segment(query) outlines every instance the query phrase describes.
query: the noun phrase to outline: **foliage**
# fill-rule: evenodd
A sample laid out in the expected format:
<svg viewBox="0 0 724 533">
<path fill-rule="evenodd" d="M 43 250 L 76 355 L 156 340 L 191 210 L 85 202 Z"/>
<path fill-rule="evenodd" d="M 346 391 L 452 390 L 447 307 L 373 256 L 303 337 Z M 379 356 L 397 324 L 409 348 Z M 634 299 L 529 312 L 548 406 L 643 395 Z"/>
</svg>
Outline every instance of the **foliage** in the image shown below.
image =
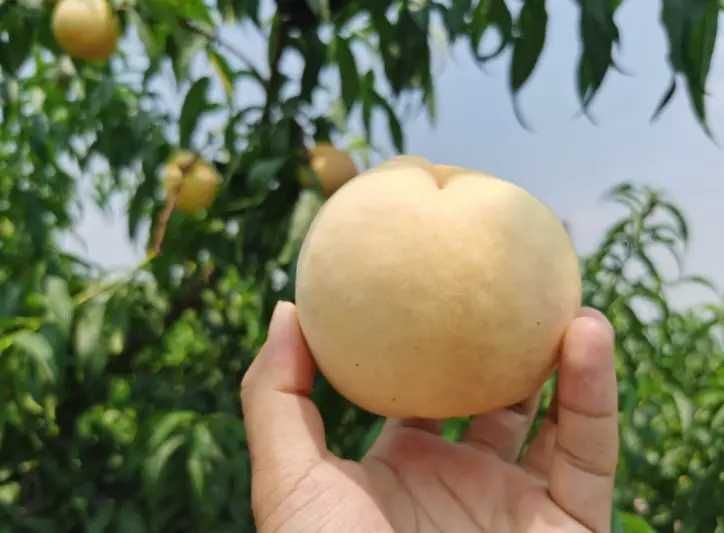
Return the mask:
<svg viewBox="0 0 724 533">
<path fill-rule="evenodd" d="M 50 1 L 0 0 L 0 531 L 250 531 L 248 458 L 239 414 L 238 383 L 263 338 L 270 310 L 277 298 L 293 298 L 294 264 L 300 240 L 321 199 L 314 191 L 301 191 L 295 177 L 305 164 L 305 144 L 328 139 L 367 147 L 382 120 L 397 151 L 405 150 L 400 105 L 411 99 L 436 112 L 429 37 L 433 24 L 443 24 L 450 41 L 465 42 L 481 64 L 510 51 L 510 85 L 515 95 L 531 76 L 545 42 L 546 2 L 527 0 L 519 11 L 503 0 L 360 2 L 278 0 L 275 5 L 251 0 L 118 0 L 124 32 L 121 48 L 108 64 L 88 64 L 65 57 L 49 33 Z M 666 284 L 647 250 L 658 241 L 679 253 L 688 233 L 676 210 L 654 195 L 622 187 L 616 197 L 632 206 L 631 215 L 612 228 L 599 251 L 585 261 L 586 300 L 607 311 L 618 328 L 622 403 L 623 449 L 618 498 L 621 527 L 635 532 L 639 513 L 663 532 L 680 519 L 690 531 L 722 530 L 722 438 L 722 308 L 675 311 L 662 294 Z M 126 202 L 130 237 L 150 241 L 164 207 L 157 170 L 175 148 L 192 148 L 214 163 L 225 178 L 220 196 L 207 213 L 171 215 L 160 255 L 151 255 L 129 273 L 114 276 L 61 250 L 57 240 L 78 219 L 80 193 L 89 187 L 102 207 L 114 199 Z M 669 39 L 672 74 L 685 80 L 697 118 L 705 123 L 704 91 L 717 27 L 718 1 L 663 0 L 662 19 Z M 578 94 L 586 110 L 614 62 L 614 49 L 619 37 L 614 18 L 619 0 L 579 0 L 582 51 L 578 66 Z M 379 428 L 380 420 L 347 404 L 320 378 L 314 397 L 321 404 L 333 452 L 350 458 L 362 454 Z M 267 48 L 263 62 L 236 43 L 239 35 L 262 35 Z M 640 313 L 638 301 L 654 306 L 655 314 Z M 463 424 L 453 421 L 446 434 L 451 439 Z M 500 41 L 492 50 L 487 47 L 494 32 Z M 659 212 L 669 212 L 671 221 L 658 221 Z M 359 122 L 364 141 L 355 139 Z M 627 271 L 636 262 L 643 270 Z"/>
<path fill-rule="evenodd" d="M 672 306 L 666 293 L 681 284 L 711 286 L 706 280 L 697 276 L 666 278 L 660 265 L 664 253 L 680 262 L 688 240 L 688 229 L 684 218 L 677 208 L 654 191 L 624 185 L 613 191 L 613 198 L 629 209 L 629 214 L 610 228 L 598 250 L 584 261 L 584 298 L 590 304 L 604 311 L 611 319 L 617 334 L 621 443 L 622 449 L 617 480 L 617 500 L 620 505 L 645 517 L 657 531 L 672 531 L 677 522 L 686 531 L 724 531 L 724 512 L 719 502 L 724 501 L 724 327 L 724 305 L 705 305 L 679 310 Z"/>
</svg>

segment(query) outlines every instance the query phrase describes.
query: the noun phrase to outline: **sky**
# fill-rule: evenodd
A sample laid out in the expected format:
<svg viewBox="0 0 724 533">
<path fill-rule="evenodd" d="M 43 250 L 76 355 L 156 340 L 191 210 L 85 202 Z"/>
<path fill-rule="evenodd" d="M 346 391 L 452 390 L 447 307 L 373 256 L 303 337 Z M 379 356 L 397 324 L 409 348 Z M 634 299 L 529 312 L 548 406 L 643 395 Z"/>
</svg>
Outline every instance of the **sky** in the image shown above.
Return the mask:
<svg viewBox="0 0 724 533">
<path fill-rule="evenodd" d="M 521 91 L 520 100 L 526 118 L 534 131 L 527 131 L 515 120 L 507 81 L 508 56 L 481 69 L 471 58 L 466 47 L 453 47 L 436 69 L 438 119 L 433 126 L 423 114 L 409 119 L 403 125 L 407 140 L 407 152 L 422 155 L 436 162 L 482 170 L 517 183 L 552 207 L 570 226 L 576 249 L 581 253 L 590 252 L 622 211 L 603 198 L 606 191 L 624 181 L 654 186 L 682 208 L 689 222 L 692 236 L 685 264 L 686 273 L 706 275 L 724 289 L 724 150 L 707 137 L 695 119 L 682 86 L 658 122 L 650 123 L 650 116 L 671 78 L 666 60 L 667 46 L 659 18 L 660 2 L 652 0 L 630 0 L 622 4 L 616 18 L 623 39 L 617 57 L 626 74 L 611 71 L 592 107 L 596 125 L 580 115 L 575 89 L 575 68 L 579 51 L 578 10 L 574 2 L 549 2 L 549 26 L 543 55 L 528 85 Z M 87 202 L 75 238 L 66 240 L 66 246 L 109 268 L 122 269 L 135 264 L 144 251 L 127 240 L 123 206 L 116 203 L 111 212 L 102 213 Z M 708 87 L 709 120 L 716 136 L 724 140 L 724 42 L 718 40 Z M 692 289 L 681 296 L 685 302 L 696 302 L 709 295 Z M 250 43 L 246 52 L 261 59 L 262 48 Z"/>
</svg>

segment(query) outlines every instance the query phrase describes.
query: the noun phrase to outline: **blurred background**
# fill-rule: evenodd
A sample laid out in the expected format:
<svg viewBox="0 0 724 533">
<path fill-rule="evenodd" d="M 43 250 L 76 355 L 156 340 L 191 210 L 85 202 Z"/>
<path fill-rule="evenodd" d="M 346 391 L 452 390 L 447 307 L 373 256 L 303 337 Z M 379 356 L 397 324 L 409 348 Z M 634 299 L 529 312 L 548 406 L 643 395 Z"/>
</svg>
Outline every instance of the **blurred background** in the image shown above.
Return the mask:
<svg viewBox="0 0 724 533">
<path fill-rule="evenodd" d="M 719 144 L 724 110 L 724 58 L 718 30 L 718 0 L 583 0 L 567 2 L 483 0 L 415 1 L 96 0 L 0 1 L 0 531 L 253 531 L 248 502 L 248 460 L 237 400 L 238 383 L 264 337 L 269 312 L 278 298 L 292 299 L 296 256 L 309 222 L 331 192 L 328 181 L 351 177 L 328 174 L 316 159 L 315 146 L 332 144 L 339 161 L 350 155 L 359 171 L 398 153 L 418 154 L 435 161 L 482 170 L 519 184 L 550 205 L 568 225 L 582 262 L 585 302 L 604 311 L 617 329 L 622 445 L 613 523 L 616 531 L 724 532 L 724 283 L 724 155 Z M 381 420 L 346 403 L 320 378 L 315 391 L 335 454 L 360 457 L 378 432 Z M 174 171 L 185 180 L 208 178 L 213 201 L 184 208 L 182 188 L 168 185 Z M 445 437 L 457 439 L 466 420 L 451 420 Z M 173 157 L 181 148 L 195 155 L 184 163 Z"/>
<path fill-rule="evenodd" d="M 697 122 L 684 91 L 680 91 L 657 122 L 651 122 L 651 115 L 671 79 L 666 32 L 659 20 L 659 2 L 623 2 L 615 16 L 622 38 L 615 58 L 624 72 L 610 72 L 591 111 L 595 123 L 581 116 L 575 88 L 575 66 L 581 51 L 578 8 L 573 1 L 548 5 L 550 15 L 546 42 L 531 82 L 521 93 L 521 104 L 532 131 L 522 128 L 512 110 L 507 74 L 511 51 L 504 52 L 502 58 L 481 68 L 468 51 L 467 43 L 448 44 L 441 26 L 431 38 L 435 81 L 437 89 L 437 119 L 433 125 L 425 113 L 415 112 L 402 116 L 407 142 L 407 152 L 486 171 L 518 183 L 548 203 L 569 224 L 580 252 L 589 252 L 617 212 L 617 207 L 602 200 L 607 190 L 624 180 L 650 184 L 668 193 L 686 212 L 693 232 L 685 264 L 688 271 L 702 273 L 724 286 L 724 242 L 721 200 L 724 196 L 724 154 L 717 143 L 724 105 L 724 95 L 718 88 L 724 84 L 724 49 L 715 46 L 708 82 L 709 121 L 716 139 L 709 139 Z M 120 200 L 110 214 L 96 207 L 89 197 L 76 231 L 80 239 L 67 241 L 69 248 L 109 267 L 131 265 L 143 255 L 144 249 L 128 241 L 124 203 Z M 264 62 L 265 44 L 259 36 L 231 27 L 227 34 L 259 64 Z M 381 124 L 374 143 L 383 151 L 371 160 L 373 164 L 395 153 Z M 689 303 L 706 296 L 690 286 L 684 301 Z M 328 76 L 329 83 L 335 83 L 334 76 Z"/>
</svg>

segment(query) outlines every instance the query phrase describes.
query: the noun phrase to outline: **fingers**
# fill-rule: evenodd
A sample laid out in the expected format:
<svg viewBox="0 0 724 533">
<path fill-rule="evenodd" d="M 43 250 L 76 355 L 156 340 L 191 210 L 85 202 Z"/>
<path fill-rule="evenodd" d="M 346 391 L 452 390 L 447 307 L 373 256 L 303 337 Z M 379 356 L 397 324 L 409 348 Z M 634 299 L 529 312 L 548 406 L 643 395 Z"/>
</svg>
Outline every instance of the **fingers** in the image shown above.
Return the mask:
<svg viewBox="0 0 724 533">
<path fill-rule="evenodd" d="M 294 305 L 287 302 L 280 302 L 274 310 L 266 342 L 244 377 L 241 386 L 241 396 L 245 426 L 252 464 L 255 469 L 292 470 L 298 465 L 304 467 L 322 456 L 326 451 L 323 423 L 315 405 L 308 397 L 312 389 L 315 370 L 315 366 L 299 326 Z"/>
<path fill-rule="evenodd" d="M 385 448 L 399 436 L 399 431 L 407 429 L 412 429 L 427 434 L 438 436 L 441 434 L 442 426 L 442 421 L 438 420 L 419 418 L 388 418 L 385 422 L 380 433 L 366 454 L 369 456 L 375 456 L 384 453 Z"/>
<path fill-rule="evenodd" d="M 542 477 L 547 478 L 550 468 L 555 448 L 558 420 L 558 392 L 557 388 L 554 392 L 545 417 L 542 422 L 534 439 L 531 441 L 521 462 L 528 470 Z M 588 307 L 583 307 L 579 312 L 578 317 L 590 317 L 607 321 L 604 315 L 598 310 Z"/>
<path fill-rule="evenodd" d="M 589 312 L 573 321 L 565 336 L 558 376 L 557 426 L 549 471 L 549 492 L 553 500 L 563 509 L 593 531 L 607 531 L 610 524 L 610 510 L 618 452 L 617 393 L 614 365 L 613 329 L 602 314 Z"/>
<path fill-rule="evenodd" d="M 532 397 L 516 405 L 476 416 L 472 421 L 463 438 L 464 442 L 476 446 L 488 448 L 506 461 L 513 462 L 517 459 L 538 408 L 540 391 Z"/>
</svg>

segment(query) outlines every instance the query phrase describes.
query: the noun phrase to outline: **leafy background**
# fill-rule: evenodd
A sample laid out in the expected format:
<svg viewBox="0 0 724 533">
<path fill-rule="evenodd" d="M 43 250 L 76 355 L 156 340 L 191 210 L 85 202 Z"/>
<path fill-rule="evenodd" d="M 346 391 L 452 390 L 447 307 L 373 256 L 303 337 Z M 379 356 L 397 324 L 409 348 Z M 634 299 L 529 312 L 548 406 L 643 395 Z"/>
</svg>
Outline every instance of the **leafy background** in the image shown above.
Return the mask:
<svg viewBox="0 0 724 533">
<path fill-rule="evenodd" d="M 437 108 L 430 39 L 434 22 L 443 25 L 451 42 L 464 43 L 477 62 L 507 61 L 510 90 L 518 119 L 527 125 L 518 94 L 533 73 L 546 38 L 548 4 L 542 0 L 484 0 L 367 2 L 353 1 L 156 0 L 115 2 L 125 30 L 121 47 L 108 64 L 86 64 L 63 55 L 49 31 L 50 2 L 4 0 L 0 10 L 0 531 L 253 531 L 249 505 L 249 467 L 238 403 L 238 384 L 262 339 L 275 300 L 292 299 L 296 253 L 308 223 L 323 199 L 315 190 L 302 190 L 295 176 L 306 164 L 304 147 L 316 141 L 346 139 L 362 162 L 376 155 L 380 141 L 373 126 L 380 120 L 397 151 L 406 150 L 401 111 L 413 105 L 434 117 Z M 682 284 L 710 285 L 705 278 L 665 274 L 664 255 L 682 259 L 690 236 L 684 215 L 665 193 L 624 183 L 611 192 L 610 200 L 626 207 L 625 216 L 612 222 L 595 251 L 582 258 L 585 302 L 607 312 L 617 331 L 617 361 L 620 384 L 622 447 L 614 514 L 615 531 L 724 531 L 724 310 L 714 286 L 711 302 L 680 309 L 670 304 L 669 291 Z M 177 147 L 192 148 L 214 163 L 224 177 L 221 195 L 207 213 L 171 216 L 161 256 L 150 256 L 130 271 L 111 274 L 60 247 L 58 236 L 75 225 L 82 188 L 87 185 L 99 206 L 121 197 L 127 207 L 129 237 L 146 244 L 164 203 L 157 171 Z M 671 81 L 650 111 L 657 116 L 678 89 L 687 92 L 693 116 L 710 135 L 704 90 L 717 33 L 719 2 L 710 0 L 662 0 L 660 18 L 668 40 Z M 614 19 L 620 0 L 578 0 L 581 51 L 574 75 L 581 110 L 586 114 L 608 73 L 617 68 L 614 49 L 621 37 Z M 382 421 L 346 403 L 320 378 L 314 394 L 323 412 L 332 451 L 348 458 L 362 455 Z M 259 34 L 267 45 L 264 63 L 256 62 L 219 30 L 239 26 Z M 455 439 L 465 421 L 449 423 L 445 436 Z"/>
</svg>

